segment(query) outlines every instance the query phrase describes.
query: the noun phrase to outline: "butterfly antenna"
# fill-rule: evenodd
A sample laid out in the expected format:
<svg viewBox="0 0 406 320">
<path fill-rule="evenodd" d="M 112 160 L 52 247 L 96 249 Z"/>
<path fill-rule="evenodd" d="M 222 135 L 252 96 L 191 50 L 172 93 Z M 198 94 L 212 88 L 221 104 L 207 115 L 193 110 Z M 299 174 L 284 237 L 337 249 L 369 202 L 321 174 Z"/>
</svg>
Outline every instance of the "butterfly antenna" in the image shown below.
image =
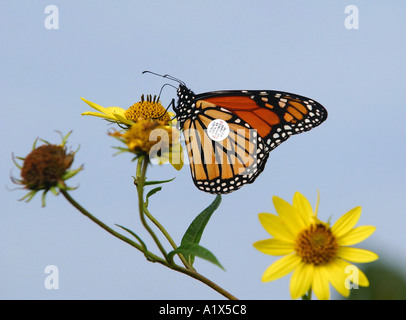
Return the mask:
<svg viewBox="0 0 406 320">
<path fill-rule="evenodd" d="M 158 96 L 157 98 L 154 94 L 153 100 L 154 104 L 156 101 L 157 103 L 160 101 L 160 97 L 163 89 L 165 86 L 170 86 L 174 88 L 175 90 L 178 89 L 174 86 L 168 83 L 165 83 L 161 88 Z M 168 111 L 169 107 L 174 105 L 174 100 L 173 98 L 171 102 L 168 106 L 163 113 L 156 117 L 150 119 L 156 120 L 164 116 Z M 148 101 L 152 101 L 152 96 L 150 95 L 146 97 Z M 144 97 L 143 94 L 141 98 L 143 102 L 144 101 Z M 171 120 L 173 120 L 172 118 Z"/>
<path fill-rule="evenodd" d="M 168 83 L 164 84 L 161 88 L 158 96 L 158 100 L 159 100 L 163 89 L 165 86 L 170 86 L 174 88 L 175 90 L 178 89 L 174 86 Z"/>
<path fill-rule="evenodd" d="M 143 71 L 142 74 L 148 73 L 158 76 L 169 79 L 170 80 L 178 82 L 180 84 L 184 85 L 186 84 L 182 81 L 168 74 L 163 75 L 150 71 Z"/>
</svg>

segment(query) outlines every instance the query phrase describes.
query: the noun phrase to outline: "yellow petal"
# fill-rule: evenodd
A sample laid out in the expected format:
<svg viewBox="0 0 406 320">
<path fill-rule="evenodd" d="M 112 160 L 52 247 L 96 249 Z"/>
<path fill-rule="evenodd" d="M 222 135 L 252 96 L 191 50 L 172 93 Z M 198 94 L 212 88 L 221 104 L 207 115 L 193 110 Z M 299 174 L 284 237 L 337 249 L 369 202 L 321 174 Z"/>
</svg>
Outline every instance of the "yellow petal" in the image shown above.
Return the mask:
<svg viewBox="0 0 406 320">
<path fill-rule="evenodd" d="M 102 113 L 90 112 L 85 112 L 81 114 L 84 115 L 88 115 L 105 118 L 110 120 L 117 121 L 130 125 L 132 125 L 134 122 L 130 120 L 126 119 L 124 115 L 126 110 L 122 108 L 114 106 L 105 108 L 97 104 L 87 100 L 82 97 L 81 99 L 94 109 L 101 112 Z"/>
<path fill-rule="evenodd" d="M 338 254 L 337 252 L 338 257 L 339 257 L 346 260 L 357 263 L 365 263 L 374 261 L 378 259 L 378 255 L 371 251 L 363 249 L 358 248 L 346 247 L 339 247 Z"/>
<path fill-rule="evenodd" d="M 347 297 L 348 297 L 350 292 L 349 288 L 346 284 L 346 279 L 348 276 L 345 271 L 346 265 L 345 265 L 339 262 L 344 262 L 344 261 L 340 259 L 336 259 L 335 261 L 327 265 L 326 268 L 327 276 L 329 281 L 332 285 L 342 296 Z"/>
<path fill-rule="evenodd" d="M 318 266 L 320 267 L 315 267 L 313 280 L 312 289 L 314 293 L 319 300 L 327 300 L 330 298 L 330 294 L 328 278 L 326 268 L 323 266 Z"/>
<path fill-rule="evenodd" d="M 352 209 L 338 219 L 331 229 L 337 238 L 339 238 L 343 236 L 348 232 L 355 226 L 359 219 L 361 214 L 361 207 L 359 206 Z"/>
<path fill-rule="evenodd" d="M 258 216 L 261 224 L 266 231 L 272 236 L 275 238 L 293 243 L 294 239 L 294 235 L 288 230 L 286 224 L 277 216 L 272 214 L 266 213 L 260 213 Z"/>
<path fill-rule="evenodd" d="M 172 164 L 173 168 L 177 170 L 178 171 L 180 171 L 181 170 L 183 166 L 183 162 L 179 164 L 174 163 L 170 162 Z"/>
<path fill-rule="evenodd" d="M 169 155 L 169 161 L 175 169 L 179 171 L 180 170 L 182 169 L 184 163 L 183 158 L 183 150 L 180 144 L 177 144 L 172 146 Z"/>
<path fill-rule="evenodd" d="M 376 227 L 372 226 L 361 226 L 352 229 L 341 237 L 336 239 L 338 242 L 340 246 L 347 246 L 351 245 L 356 244 L 363 241 L 373 234 L 372 233 L 376 230 Z"/>
<path fill-rule="evenodd" d="M 290 283 L 290 291 L 292 299 L 297 299 L 301 297 L 306 294 L 310 287 L 313 281 L 314 270 L 314 266 L 311 264 L 301 263 L 294 271 L 291 278 Z"/>
<path fill-rule="evenodd" d="M 305 225 L 302 220 L 298 218 L 297 210 L 291 205 L 286 201 L 279 197 L 275 196 L 273 198 L 273 203 L 275 207 L 275 209 L 281 219 L 285 222 L 287 227 L 293 235 L 297 235 L 304 227 L 305 229 Z"/>
<path fill-rule="evenodd" d="M 172 126 L 176 126 L 177 120 L 177 118 L 176 118 L 174 113 L 169 111 L 167 113 L 170 118 L 171 118 L 170 123 Z"/>
<path fill-rule="evenodd" d="M 305 197 L 299 192 L 295 192 L 293 199 L 293 207 L 297 208 L 298 213 L 304 224 L 306 226 L 310 225 L 310 221 L 311 222 L 314 215 L 313 209 L 312 208 L 309 202 L 306 197 Z"/>
<path fill-rule="evenodd" d="M 105 108 L 106 113 L 113 115 L 119 115 L 123 117 L 124 117 L 125 112 L 126 110 L 122 108 L 114 106 L 113 107 L 109 107 Z"/>
<path fill-rule="evenodd" d="M 131 126 L 131 125 L 135 123 L 131 120 L 127 119 L 124 117 L 124 113 L 121 113 L 121 111 L 119 112 L 114 112 L 112 113 L 112 117 L 116 120 L 117 120 L 122 123 L 124 123 Z M 124 109 L 121 110 L 125 111 Z"/>
<path fill-rule="evenodd" d="M 368 287 L 369 285 L 369 281 L 366 275 L 358 268 L 358 284 L 359 286 Z"/>
<path fill-rule="evenodd" d="M 294 250 L 294 245 L 295 244 L 284 241 L 273 239 L 268 239 L 264 240 L 258 241 L 253 244 L 255 248 L 263 253 L 276 256 L 280 255 L 284 255 L 292 253 Z"/>
<path fill-rule="evenodd" d="M 115 120 L 115 118 L 107 116 L 106 114 L 102 113 L 93 112 L 87 111 L 88 112 L 84 112 L 80 115 L 88 115 L 97 117 L 101 117 L 106 119 L 106 118 L 108 119 Z"/>
<path fill-rule="evenodd" d="M 267 268 L 262 277 L 262 281 L 265 282 L 272 281 L 280 278 L 288 274 L 298 266 L 301 262 L 300 258 L 295 254 L 290 254 L 280 259 L 275 262 L 270 266 Z"/>
<path fill-rule="evenodd" d="M 103 113 L 105 113 L 105 108 L 97 104 L 87 100 L 85 98 L 81 97 L 81 99 L 85 102 L 91 107 L 94 109 Z"/>
</svg>

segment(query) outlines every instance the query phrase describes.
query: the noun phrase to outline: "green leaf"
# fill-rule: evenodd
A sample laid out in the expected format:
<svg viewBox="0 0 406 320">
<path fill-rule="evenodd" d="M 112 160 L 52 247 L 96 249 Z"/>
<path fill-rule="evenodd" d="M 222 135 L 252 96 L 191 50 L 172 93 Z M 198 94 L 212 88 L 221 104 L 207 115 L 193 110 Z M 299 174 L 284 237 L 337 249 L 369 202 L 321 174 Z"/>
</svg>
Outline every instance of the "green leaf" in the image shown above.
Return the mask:
<svg viewBox="0 0 406 320">
<path fill-rule="evenodd" d="M 158 187 L 156 188 L 155 188 L 149 191 L 146 196 L 147 199 L 154 194 L 158 192 L 162 189 L 162 187 Z"/>
<path fill-rule="evenodd" d="M 114 146 L 111 148 L 119 150 L 118 151 L 112 155 L 114 156 L 118 155 L 122 153 L 130 151 L 127 149 L 129 148 L 117 147 Z"/>
<path fill-rule="evenodd" d="M 195 218 L 188 228 L 183 237 L 181 243 L 183 245 L 189 243 L 199 243 L 203 232 L 211 216 L 214 212 L 219 206 L 221 202 L 221 195 L 217 195 L 214 201 L 204 210 Z"/>
<path fill-rule="evenodd" d="M 53 194 L 56 196 L 60 195 L 59 194 L 58 190 L 54 186 L 49 189 L 52 193 Z"/>
<path fill-rule="evenodd" d="M 181 246 L 189 244 L 199 244 L 204 230 L 209 220 L 214 212 L 219 206 L 221 202 L 221 195 L 217 195 L 213 202 L 194 219 L 188 228 L 183 237 L 181 242 Z M 193 266 L 194 259 L 194 255 L 190 255 L 185 257 Z"/>
<path fill-rule="evenodd" d="M 135 233 L 131 230 L 123 226 L 117 224 L 115 225 L 121 228 L 129 233 L 136 238 L 139 242 L 143 250 L 144 256 L 145 254 L 146 259 L 151 261 L 150 257 L 148 256 L 148 252 L 147 247 L 143 240 Z"/>
<path fill-rule="evenodd" d="M 185 256 L 191 256 L 195 257 L 196 256 L 204 259 L 211 262 L 216 265 L 220 267 L 221 269 L 225 270 L 214 255 L 207 249 L 195 243 L 188 243 L 178 247 L 178 248 L 172 251 L 168 254 L 168 259 L 172 260 L 174 255 L 179 253 L 184 255 Z"/>
<path fill-rule="evenodd" d="M 172 181 L 176 178 L 171 178 L 173 179 L 158 181 L 145 181 L 144 186 L 149 185 L 154 185 L 156 184 L 167 183 Z"/>
<path fill-rule="evenodd" d="M 36 190 L 32 190 L 29 192 L 21 198 L 18 200 L 21 201 L 25 200 L 26 204 L 27 203 L 36 195 L 37 191 Z"/>
<path fill-rule="evenodd" d="M 67 180 L 73 177 L 78 173 L 84 168 L 82 164 L 78 169 L 75 169 L 66 171 L 62 177 L 62 180 Z"/>
<path fill-rule="evenodd" d="M 45 207 L 46 205 L 46 196 L 47 190 L 45 190 L 42 195 L 41 199 L 42 207 Z"/>
<path fill-rule="evenodd" d="M 18 157 L 14 157 L 14 155 L 12 152 L 12 160 L 14 164 L 15 164 L 17 168 L 21 170 L 22 169 L 22 165 L 21 165 L 16 162 L 16 158 L 17 159 L 24 161 L 24 158 Z"/>
<path fill-rule="evenodd" d="M 153 189 L 148 192 L 146 196 L 145 206 L 148 207 L 149 201 L 149 197 L 158 192 L 163 188 L 161 187 L 157 187 Z"/>
<path fill-rule="evenodd" d="M 64 146 L 65 146 L 67 142 L 69 137 L 72 133 L 72 130 L 69 132 L 68 133 L 66 136 L 63 136 L 62 132 L 61 132 L 57 130 L 55 131 L 58 133 L 59 133 L 62 139 L 62 141 L 61 145 Z"/>
<path fill-rule="evenodd" d="M 39 138 L 37 137 L 34 142 L 32 148 L 32 150 L 36 149 L 36 145 L 38 141 Z"/>
</svg>

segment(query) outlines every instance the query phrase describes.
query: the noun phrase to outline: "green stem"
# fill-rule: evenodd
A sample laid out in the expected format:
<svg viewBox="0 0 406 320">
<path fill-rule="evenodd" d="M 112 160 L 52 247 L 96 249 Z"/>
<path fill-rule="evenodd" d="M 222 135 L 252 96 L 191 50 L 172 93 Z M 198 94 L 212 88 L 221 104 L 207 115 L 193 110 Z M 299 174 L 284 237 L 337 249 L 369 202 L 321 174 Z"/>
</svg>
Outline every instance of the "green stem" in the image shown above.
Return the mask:
<svg viewBox="0 0 406 320">
<path fill-rule="evenodd" d="M 310 300 L 312 299 L 311 295 L 312 297 L 312 288 L 310 287 L 308 291 L 305 295 L 302 296 L 302 300 Z"/>
<path fill-rule="evenodd" d="M 144 227 L 148 232 L 151 236 L 164 257 L 165 257 L 165 260 L 169 262 L 166 251 L 165 250 L 158 238 L 153 231 L 146 222 L 144 214 L 144 200 L 143 195 L 144 187 L 146 176 L 146 172 L 149 160 L 148 155 L 143 157 L 139 157 L 137 165 L 136 177 L 137 185 L 138 199 L 139 211 L 140 219 Z"/>
<path fill-rule="evenodd" d="M 200 281 L 213 289 L 225 297 L 230 300 L 239 300 L 236 297 L 212 281 L 202 275 L 196 271 L 180 267 L 180 266 L 175 265 L 170 267 L 172 269 L 190 276 Z"/>
<path fill-rule="evenodd" d="M 169 261 L 167 255 L 155 233 L 150 228 L 145 221 L 144 214 L 153 222 L 166 238 L 173 248 L 176 249 L 177 245 L 163 226 L 156 220 L 145 206 L 143 198 L 143 193 L 146 176 L 146 172 L 149 160 L 148 157 L 139 157 L 137 165 L 137 171 L 136 176 L 140 216 L 140 217 L 143 224 L 154 240 L 167 262 L 165 265 L 174 270 L 188 275 L 204 283 L 230 300 L 237 300 L 237 298 L 213 282 L 196 271 L 187 261 L 185 257 L 181 254 L 178 255 L 182 262 L 186 268 L 181 267 L 172 262 L 171 264 Z"/>
<path fill-rule="evenodd" d="M 168 261 L 166 252 L 158 239 L 155 234 L 145 221 L 144 214 L 148 217 L 150 221 L 154 223 L 157 228 L 158 228 L 168 241 L 173 248 L 173 249 L 177 249 L 177 245 L 163 226 L 153 216 L 149 211 L 146 206 L 144 202 L 143 196 L 144 186 L 146 178 L 146 172 L 149 160 L 148 157 L 140 157 L 137 166 L 136 176 L 137 182 L 137 187 L 139 204 L 139 208 L 141 220 L 144 226 L 153 238 L 155 242 L 167 261 Z M 194 270 L 194 268 L 189 264 L 187 260 L 182 254 L 178 254 L 179 257 L 184 265 L 187 269 Z"/>
<path fill-rule="evenodd" d="M 144 210 L 145 214 L 157 227 L 165 237 L 168 241 L 174 250 L 178 248 L 176 244 L 172 238 L 166 230 L 159 222 L 159 221 L 155 219 L 149 211 L 146 206 L 144 206 Z M 190 265 L 185 257 L 180 253 L 178 255 L 180 259 L 184 265 L 187 269 L 194 270 L 193 266 Z"/>
<path fill-rule="evenodd" d="M 85 216 L 94 222 L 102 228 L 117 238 L 125 242 L 134 247 L 140 251 L 146 254 L 151 258 L 152 258 L 154 262 L 158 262 L 162 264 L 166 264 L 166 261 L 152 253 L 148 251 L 145 252 L 144 248 L 139 244 L 135 242 L 121 234 L 117 232 L 99 220 L 91 214 L 72 198 L 68 192 L 64 189 L 60 189 L 60 191 L 68 201 L 70 203 L 79 211 Z"/>
<path fill-rule="evenodd" d="M 119 233 L 114 230 L 92 215 L 70 196 L 70 195 L 66 190 L 61 188 L 60 191 L 67 200 L 70 203 L 80 212 L 85 216 L 94 222 L 106 231 L 111 234 L 115 237 L 121 240 L 134 247 L 148 256 L 151 260 L 150 261 L 159 263 L 171 269 L 176 271 L 187 275 L 205 284 L 222 295 L 228 299 L 233 300 L 237 300 L 237 298 L 207 278 L 197 272 L 197 271 L 181 267 L 175 264 L 170 264 L 165 260 L 154 254 L 148 251 L 145 251 L 143 247 L 130 239 Z"/>
</svg>

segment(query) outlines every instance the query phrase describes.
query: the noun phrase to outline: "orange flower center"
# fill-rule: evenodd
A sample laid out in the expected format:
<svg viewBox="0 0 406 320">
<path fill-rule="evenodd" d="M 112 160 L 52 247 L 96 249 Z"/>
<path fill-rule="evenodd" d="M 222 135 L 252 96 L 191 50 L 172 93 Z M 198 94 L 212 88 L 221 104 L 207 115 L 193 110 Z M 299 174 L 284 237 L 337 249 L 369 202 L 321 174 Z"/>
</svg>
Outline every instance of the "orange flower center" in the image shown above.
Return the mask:
<svg viewBox="0 0 406 320">
<path fill-rule="evenodd" d="M 296 244 L 295 249 L 297 253 L 302 259 L 303 262 L 315 265 L 323 265 L 330 262 L 336 258 L 339 246 L 335 237 L 332 233 L 330 228 L 323 224 L 319 223 L 320 224 L 313 224 L 308 228 L 302 231 L 296 239 Z"/>
<path fill-rule="evenodd" d="M 156 96 L 153 97 L 150 95 L 147 96 L 147 100 L 144 100 L 143 94 L 141 97 L 141 101 L 134 104 L 134 105 L 127 109 L 124 115 L 127 119 L 136 122 L 140 120 L 156 120 L 165 122 L 167 125 L 171 119 L 167 112 L 160 102 L 158 101 Z"/>
</svg>

